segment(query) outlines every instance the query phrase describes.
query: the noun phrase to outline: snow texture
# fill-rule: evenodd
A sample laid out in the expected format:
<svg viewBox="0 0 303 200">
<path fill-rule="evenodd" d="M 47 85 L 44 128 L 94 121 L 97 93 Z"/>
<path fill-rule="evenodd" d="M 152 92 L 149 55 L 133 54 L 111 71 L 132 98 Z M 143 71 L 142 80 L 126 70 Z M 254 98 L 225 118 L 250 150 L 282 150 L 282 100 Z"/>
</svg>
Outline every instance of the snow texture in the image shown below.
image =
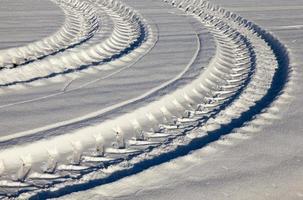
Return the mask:
<svg viewBox="0 0 303 200">
<path fill-rule="evenodd" d="M 40 5 L 59 14 L 62 25 L 44 35 L 37 30 L 33 36 L 35 41 L 17 44 L 16 36 L 11 36 L 7 41 L 16 41 L 13 46 L 9 44 L 0 51 L 0 80 L 1 98 L 0 113 L 1 117 L 0 192 L 4 199 L 10 197 L 40 199 L 66 195 L 63 199 L 164 199 L 299 199 L 303 197 L 302 182 L 302 150 L 301 123 L 302 115 L 301 102 L 302 90 L 300 77 L 302 60 L 302 14 L 303 4 L 299 1 L 243 1 L 161 0 L 104 0 L 100 1 L 78 0 L 54 0 L 52 5 Z M 4 1 L 5 6 L 17 7 Z M 42 19 L 38 24 L 46 25 Z"/>
</svg>

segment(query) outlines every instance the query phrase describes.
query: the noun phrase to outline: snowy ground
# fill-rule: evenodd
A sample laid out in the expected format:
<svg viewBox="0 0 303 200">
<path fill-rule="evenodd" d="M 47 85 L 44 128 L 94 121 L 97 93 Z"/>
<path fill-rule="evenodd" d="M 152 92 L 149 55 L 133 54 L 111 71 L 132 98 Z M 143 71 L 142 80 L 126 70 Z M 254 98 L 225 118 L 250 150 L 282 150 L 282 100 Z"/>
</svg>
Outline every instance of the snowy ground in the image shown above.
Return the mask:
<svg viewBox="0 0 303 200">
<path fill-rule="evenodd" d="M 154 9 L 163 2 L 151 3 L 147 5 L 143 2 L 134 1 L 132 2 L 137 8 L 151 24 L 156 23 L 159 34 L 159 39 L 153 49 L 139 61 L 130 67 L 121 70 L 121 67 L 113 65 L 108 69 L 104 66 L 100 70 L 94 71 L 90 74 L 85 72 L 79 77 L 74 80 L 62 94 L 61 90 L 74 78 L 67 78 L 59 83 L 47 84 L 42 81 L 42 86 L 28 90 L 18 90 L 5 93 L 1 96 L 0 115 L 7 116 L 0 121 L 0 127 L 1 137 L 35 129 L 60 122 L 70 120 L 93 112 L 97 110 L 102 110 L 142 95 L 183 73 L 184 69 L 189 72 L 182 76 L 185 80 L 198 75 L 201 71 L 197 70 L 206 66 L 213 55 L 215 47 L 209 39 L 207 35 L 201 34 L 200 38 L 202 46 L 194 65 L 187 69 L 186 68 L 191 61 L 197 49 L 197 34 L 204 31 L 198 26 L 198 22 L 190 17 L 179 16 L 171 13 L 175 10 L 168 5 L 162 6 L 161 9 Z M 104 120 L 104 116 L 98 116 L 97 121 Z M 134 107 L 121 110 L 119 112 L 126 112 Z M 173 35 L 178 39 L 178 43 L 170 36 Z M 60 133 L 66 130 L 55 130 Z M 32 117 L 27 117 L 29 112 Z M 156 98 L 155 94 L 152 98 Z M 120 113 L 113 113 L 117 115 Z"/>
<path fill-rule="evenodd" d="M 14 47 L 23 45 L 33 41 L 38 40 L 49 35 L 55 31 L 61 26 L 63 22 L 64 16 L 60 8 L 48 0 L 41 0 L 37 1 L 31 0 L 27 1 L 13 0 L 2 0 L 0 3 L 0 50 L 2 49 Z"/>
<path fill-rule="evenodd" d="M 215 90 L 220 82 L 207 82 L 208 69 L 215 69 L 216 64 L 210 63 L 211 58 L 222 59 L 227 67 L 235 67 L 228 62 L 238 59 L 243 59 L 240 54 L 233 55 L 215 42 L 213 36 L 228 42 L 236 40 L 235 46 L 240 43 L 244 51 L 256 51 L 257 62 L 251 54 L 250 63 L 244 66 L 269 67 L 275 63 L 270 51 L 263 46 L 262 40 L 246 32 L 244 26 L 235 26 L 236 31 L 247 36 L 255 47 L 246 46 L 245 39 L 236 37 L 229 40 L 213 33 L 196 18 L 159 0 L 122 0 L 140 14 L 140 18 L 136 20 L 110 13 L 115 11 L 100 7 L 101 12 L 76 3 L 73 7 L 58 1 L 61 7 L 49 1 L 5 1 L 0 1 L 0 50 L 27 44 L 53 34 L 70 20 L 69 29 L 63 31 L 62 41 L 54 39 L 42 53 L 37 46 L 32 48 L 40 58 L 36 60 L 12 60 L 4 56 L 5 62 L 13 62 L 0 69 L 0 142 L 0 170 L 1 178 L 9 179 L 16 168 L 21 177 L 11 183 L 32 187 L 25 184 L 34 180 L 32 172 L 41 171 L 41 163 L 45 161 L 52 148 L 61 158 L 51 157 L 57 163 L 75 167 L 82 167 L 81 158 L 82 152 L 90 143 L 93 147 L 92 136 L 95 131 L 104 138 L 106 148 L 110 147 L 114 132 L 100 131 L 103 122 L 109 119 L 114 119 L 106 128 L 118 121 L 124 120 L 121 126 L 126 139 L 130 139 L 137 127 L 152 127 L 151 123 L 166 123 L 166 117 L 171 117 L 171 113 L 179 115 L 178 110 L 198 101 L 192 99 L 196 81 L 202 79 L 200 84 Z M 240 125 L 236 131 L 225 133 L 219 127 L 220 133 L 228 134 L 220 139 L 210 135 L 200 144 L 194 143 L 161 159 L 160 154 L 167 151 L 172 147 L 186 145 L 186 136 L 181 136 L 179 141 L 171 144 L 162 145 L 155 154 L 159 159 L 154 163 L 142 165 L 144 169 L 135 169 L 125 173 L 121 172 L 113 182 L 99 186 L 87 184 L 83 187 L 71 187 L 64 191 L 64 183 L 59 186 L 63 188 L 57 195 L 74 192 L 58 199 L 257 199 L 303 199 L 303 176 L 302 101 L 303 27 L 303 3 L 299 0 L 284 1 L 280 0 L 271 1 L 249 0 L 245 1 L 225 0 L 212 0 L 210 1 L 236 13 L 270 31 L 289 51 L 290 66 L 292 71 L 283 95 L 276 96 L 277 102 L 272 106 L 264 103 L 263 114 L 252 111 L 252 119 L 247 120 L 240 118 Z M 117 62 L 110 60 L 100 64 L 92 64 L 94 49 L 86 49 L 113 36 L 109 34 L 116 29 L 120 31 L 114 43 L 109 43 L 105 52 L 120 57 Z M 124 37 L 129 37 L 129 41 L 138 34 L 138 44 L 130 47 L 131 56 L 126 53 L 119 54 L 113 49 L 123 47 L 123 43 L 116 43 Z M 267 79 L 255 83 L 257 89 L 240 95 L 256 99 Z M 85 69 L 66 73 L 61 71 L 55 77 L 47 76 L 55 70 L 62 70 L 77 64 Z M 232 110 L 231 116 L 237 119 L 237 114 L 246 102 L 231 98 L 237 110 Z M 231 124 L 222 107 L 222 115 L 214 116 L 216 124 Z M 122 36 L 121 31 L 133 26 L 131 36 Z M 81 35 L 72 42 L 65 38 L 64 34 Z M 163 115 L 144 108 L 158 110 L 160 106 L 168 108 L 168 112 L 161 111 Z M 79 155 L 80 163 L 67 164 L 70 154 L 76 162 Z M 198 132 L 213 127 L 203 124 Z M 220 80 L 230 78 L 217 72 Z M 124 20 L 121 26 L 114 27 L 120 19 Z M 79 32 L 71 26 L 82 25 Z M 26 153 L 34 155 L 28 159 L 23 157 Z M 5 188 L 7 182 L 0 181 L 1 187 Z M 188 138 L 196 138 L 195 134 L 189 133 Z M 45 174 L 51 176 L 62 172 L 54 172 Z M 140 24 L 145 27 L 144 31 L 137 28 Z M 269 72 L 264 72 L 267 78 L 271 78 Z M 241 77 L 249 79 L 244 72 Z M 93 177 L 86 176 L 83 181 Z M 183 95 L 184 90 L 190 97 Z M 124 168 L 131 164 L 126 162 Z M 102 175 L 102 171 L 94 176 Z M 232 88 L 241 87 L 247 83 Z M 26 71 L 22 68 L 33 70 Z"/>
<path fill-rule="evenodd" d="M 194 151 L 190 154 L 149 169 L 116 182 L 81 192 L 72 194 L 62 199 L 80 199 L 84 197 L 92 199 L 220 199 L 303 199 L 303 152 L 302 148 L 303 144 L 302 133 L 303 127 L 302 97 L 303 93 L 302 84 L 302 67 L 303 61 L 302 57 L 303 33 L 303 1 L 277 1 L 251 1 L 215 0 L 213 2 L 236 12 L 248 19 L 253 21 L 270 31 L 287 47 L 290 53 L 291 65 L 295 71 L 292 98 L 284 100 L 292 104 L 280 106 L 278 119 L 270 120 L 270 125 L 265 125 L 263 129 L 255 133 L 249 133 L 249 139 L 231 139 L 231 145 L 223 145 L 216 142 L 209 145 L 209 148 Z"/>
</svg>

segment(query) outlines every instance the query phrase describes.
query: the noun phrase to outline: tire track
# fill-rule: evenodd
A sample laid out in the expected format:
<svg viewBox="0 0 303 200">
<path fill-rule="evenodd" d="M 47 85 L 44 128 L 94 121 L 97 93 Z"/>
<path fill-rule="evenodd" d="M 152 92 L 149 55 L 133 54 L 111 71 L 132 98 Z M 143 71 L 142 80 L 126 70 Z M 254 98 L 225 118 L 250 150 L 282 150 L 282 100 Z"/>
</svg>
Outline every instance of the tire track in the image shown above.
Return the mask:
<svg viewBox="0 0 303 200">
<path fill-rule="evenodd" d="M 89 4 L 75 0 L 63 1 L 57 0 L 52 1 L 60 6 L 66 17 L 66 19 L 62 27 L 57 32 L 50 36 L 38 41 L 20 47 L 12 48 L 0 51 L 0 71 L 6 69 L 11 69 L 42 59 L 46 57 L 63 51 L 67 49 L 72 48 L 85 42 L 94 36 L 95 32 L 99 29 L 99 23 L 94 10 Z"/>
<path fill-rule="evenodd" d="M 167 2 L 200 20 L 202 25 L 208 28 L 215 38 L 217 43 L 217 53 L 207 69 L 195 80 L 189 84 L 165 96 L 160 100 L 114 120 L 107 124 L 81 130 L 67 136 L 59 136 L 55 141 L 70 141 L 70 146 L 64 148 L 58 147 L 53 150 L 48 150 L 48 159 L 42 171 L 40 164 L 32 161 L 33 155 L 22 158 L 19 168 L 7 168 L 2 165 L 2 174 L 9 174 L 19 169 L 18 175 L 14 181 L 5 180 L 0 184 L 8 189 L 8 185 L 14 185 L 14 191 L 10 191 L 10 195 L 18 195 L 23 192 L 26 197 L 37 198 L 54 197 L 60 195 L 89 188 L 98 185 L 115 181 L 128 175 L 136 173 L 153 166 L 186 154 L 193 150 L 201 148 L 236 130 L 254 131 L 254 127 L 250 123 L 262 113 L 266 114 L 271 107 L 287 89 L 287 81 L 289 77 L 289 71 L 287 51 L 279 41 L 256 25 L 237 15 L 205 1 L 194 0 L 182 1 L 171 0 Z M 47 183 L 53 190 L 44 187 Z M 64 162 L 61 157 L 68 157 Z M 51 186 L 55 184 L 56 190 Z M 96 133 L 102 130 L 102 134 Z"/>
<path fill-rule="evenodd" d="M 52 56 L 46 58 L 17 68 L 13 68 L 2 70 L 0 73 L 0 87 L 4 88 L 20 84 L 30 83 L 38 80 L 49 79 L 59 75 L 73 74 L 75 72 L 82 71 L 95 66 L 101 67 L 99 66 L 122 57 L 140 46 L 144 43 L 148 46 L 153 45 L 145 41 L 152 35 L 150 27 L 146 26 L 140 16 L 134 12 L 129 8 L 119 4 L 112 5 L 105 2 L 96 3 L 95 6 L 101 10 L 104 10 L 113 21 L 113 31 L 109 37 L 104 39 L 93 45 L 90 43 L 88 47 L 75 50 L 75 48 L 69 51 L 61 53 L 60 55 Z M 119 67 L 123 66 L 124 64 L 120 62 Z M 145 52 L 138 52 L 141 54 Z"/>
</svg>

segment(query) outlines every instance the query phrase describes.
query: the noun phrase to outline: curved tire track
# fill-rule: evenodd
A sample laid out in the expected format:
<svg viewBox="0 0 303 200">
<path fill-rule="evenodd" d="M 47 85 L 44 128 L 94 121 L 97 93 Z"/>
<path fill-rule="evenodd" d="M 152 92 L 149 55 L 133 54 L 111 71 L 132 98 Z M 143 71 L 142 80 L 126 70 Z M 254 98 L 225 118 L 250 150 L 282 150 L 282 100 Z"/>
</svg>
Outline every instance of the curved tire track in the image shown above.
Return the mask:
<svg viewBox="0 0 303 200">
<path fill-rule="evenodd" d="M 273 104 L 283 92 L 289 75 L 289 71 L 287 51 L 279 41 L 256 25 L 230 12 L 204 1 L 172 1 L 167 2 L 200 19 L 202 24 L 207 27 L 214 36 L 217 42 L 217 53 L 210 65 L 198 78 L 188 85 L 164 97 L 158 102 L 152 103 L 142 110 L 137 110 L 131 115 L 127 115 L 129 123 L 121 127 L 118 120 L 112 122 L 107 128 L 103 129 L 104 134 L 98 134 L 91 138 L 85 140 L 82 133 L 70 135 L 72 141 L 71 148 L 66 152 L 49 152 L 49 158 L 46 165 L 48 169 L 35 175 L 29 171 L 39 171 L 29 159 L 23 159 L 21 163 L 23 167 L 19 168 L 21 175 L 14 183 L 19 184 L 19 191 L 10 194 L 15 195 L 33 190 L 35 191 L 27 194 L 33 198 L 55 196 L 64 194 L 117 180 L 127 175 L 137 173 L 152 166 L 156 165 L 186 154 L 193 150 L 201 148 L 227 134 L 231 133 L 236 129 L 250 129 L 249 123 Z M 51 192 L 48 188 L 42 189 L 46 184 L 56 185 L 56 190 Z M 59 155 L 68 157 L 68 161 L 59 160 Z M 142 121 L 142 113 L 146 113 L 145 125 Z"/>
<path fill-rule="evenodd" d="M 84 71 L 95 66 L 101 67 L 99 66 L 119 58 L 138 48 L 143 51 L 138 53 L 137 57 L 144 53 L 146 48 L 139 48 L 144 44 L 148 46 L 152 46 L 152 43 L 147 42 L 148 38 L 153 34 L 150 27 L 144 23 L 144 19 L 137 14 L 130 8 L 120 4 L 111 5 L 105 1 L 103 2 L 95 3 L 95 8 L 102 10 L 113 20 L 113 26 L 111 35 L 107 38 L 104 38 L 100 41 L 80 49 L 74 48 L 54 56 L 50 56 L 41 60 L 17 67 L 13 68 L 8 68 L 0 71 L 0 87 L 4 89 L 9 86 L 13 86 L 19 84 L 31 83 L 38 80 L 49 79 L 59 75 L 69 74 L 73 75 L 73 72 Z M 81 2 L 79 7 L 84 10 L 88 8 L 92 9 L 90 4 Z M 125 65 L 122 61 L 119 66 Z"/>
<path fill-rule="evenodd" d="M 9 69 L 15 68 L 19 66 L 24 65 L 57 53 L 73 47 L 82 43 L 92 38 L 99 27 L 99 23 L 94 10 L 89 4 L 75 0 L 66 1 L 54 0 L 53 2 L 59 5 L 66 17 L 66 19 L 62 27 L 56 32 L 50 36 L 26 45 L 20 47 L 12 48 L 0 51 L 0 70 Z"/>
</svg>

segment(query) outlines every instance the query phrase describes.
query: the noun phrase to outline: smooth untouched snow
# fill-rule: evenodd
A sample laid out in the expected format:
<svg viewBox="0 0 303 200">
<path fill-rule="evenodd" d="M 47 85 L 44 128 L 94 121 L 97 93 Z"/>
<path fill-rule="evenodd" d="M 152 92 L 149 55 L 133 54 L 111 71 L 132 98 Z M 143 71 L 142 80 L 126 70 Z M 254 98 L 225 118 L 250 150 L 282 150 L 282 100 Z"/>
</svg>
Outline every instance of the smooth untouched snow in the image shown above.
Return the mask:
<svg viewBox="0 0 303 200">
<path fill-rule="evenodd" d="M 23 1 L 17 0 L 0 0 L 0 51 L 4 49 L 25 45 L 30 42 L 46 37 L 58 30 L 63 23 L 64 19 L 64 14 L 60 8 L 55 4 L 51 1 L 47 0 L 38 0 L 40 1 L 32 0 Z"/>
</svg>

